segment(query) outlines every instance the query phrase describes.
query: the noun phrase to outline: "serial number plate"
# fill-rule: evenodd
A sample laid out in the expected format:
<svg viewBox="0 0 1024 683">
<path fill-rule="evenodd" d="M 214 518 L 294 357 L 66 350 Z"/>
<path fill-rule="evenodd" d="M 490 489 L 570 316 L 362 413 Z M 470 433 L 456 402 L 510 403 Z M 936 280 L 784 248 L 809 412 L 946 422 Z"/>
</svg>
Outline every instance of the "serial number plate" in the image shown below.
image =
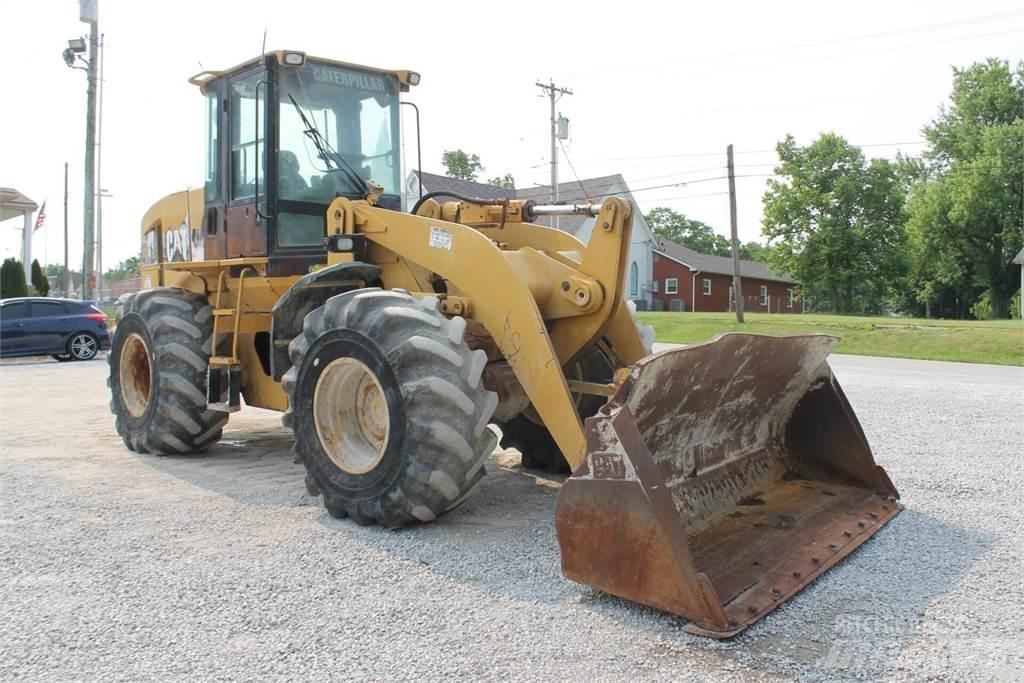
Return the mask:
<svg viewBox="0 0 1024 683">
<path fill-rule="evenodd" d="M 452 232 L 444 228 L 436 226 L 431 226 L 429 238 L 429 246 L 435 248 L 451 251 L 453 248 L 453 236 Z"/>
</svg>

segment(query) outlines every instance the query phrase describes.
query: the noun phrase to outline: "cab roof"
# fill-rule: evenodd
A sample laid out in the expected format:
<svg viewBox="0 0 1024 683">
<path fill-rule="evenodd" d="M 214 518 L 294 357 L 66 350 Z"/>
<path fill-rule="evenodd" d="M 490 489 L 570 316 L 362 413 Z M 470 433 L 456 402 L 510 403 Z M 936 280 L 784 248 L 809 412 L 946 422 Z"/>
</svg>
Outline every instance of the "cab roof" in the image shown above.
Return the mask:
<svg viewBox="0 0 1024 683">
<path fill-rule="evenodd" d="M 224 70 L 205 70 L 189 78 L 190 83 L 199 87 L 201 92 L 205 93 L 207 85 L 215 79 L 238 72 L 261 63 L 265 57 L 274 58 L 278 64 L 286 66 L 300 66 L 286 62 L 285 55 L 302 55 L 302 65 L 311 60 L 320 63 L 374 73 L 391 75 L 397 78 L 402 92 L 407 92 L 412 85 L 418 84 L 420 75 L 409 70 L 392 70 L 373 67 L 308 55 L 299 51 L 289 50 L 274 50 L 266 53 Z"/>
</svg>

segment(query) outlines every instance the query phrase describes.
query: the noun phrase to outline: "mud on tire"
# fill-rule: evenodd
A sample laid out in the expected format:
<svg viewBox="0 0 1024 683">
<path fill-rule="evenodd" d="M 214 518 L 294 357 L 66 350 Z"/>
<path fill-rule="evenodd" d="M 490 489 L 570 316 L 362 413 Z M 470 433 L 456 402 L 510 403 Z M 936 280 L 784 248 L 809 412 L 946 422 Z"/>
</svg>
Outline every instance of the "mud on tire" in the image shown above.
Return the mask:
<svg viewBox="0 0 1024 683">
<path fill-rule="evenodd" d="M 363 289 L 336 295 L 304 318 L 303 333 L 290 342 L 289 353 L 293 365 L 281 380 L 291 400 L 283 422 L 294 430 L 296 458 L 306 467 L 306 486 L 311 495 L 322 494 L 325 507 L 333 517 L 350 517 L 358 523 L 397 527 L 413 521 L 428 522 L 458 504 L 484 474 L 484 462 L 498 441 L 488 423 L 497 403 L 497 395 L 485 389 L 480 378 L 487 360 L 484 351 L 470 351 L 464 340 L 466 322 L 462 317 L 445 318 L 435 297 L 416 299 L 402 291 Z M 347 412 L 356 399 L 317 397 L 318 386 L 333 397 L 358 392 L 339 392 L 330 377 L 346 363 L 372 379 L 374 396 L 381 396 L 385 410 L 376 431 L 387 434 L 377 442 L 375 457 L 353 467 L 344 448 L 329 437 L 333 410 L 314 405 L 315 401 L 333 400 Z"/>
<path fill-rule="evenodd" d="M 203 296 L 177 288 L 158 288 L 137 293 L 128 299 L 118 320 L 109 357 L 110 371 L 107 382 L 111 392 L 110 410 L 116 417 L 116 429 L 127 447 L 135 451 L 164 455 L 190 454 L 202 452 L 218 441 L 228 418 L 227 413 L 206 410 L 206 371 L 211 348 L 212 326 L 212 308 Z"/>
</svg>

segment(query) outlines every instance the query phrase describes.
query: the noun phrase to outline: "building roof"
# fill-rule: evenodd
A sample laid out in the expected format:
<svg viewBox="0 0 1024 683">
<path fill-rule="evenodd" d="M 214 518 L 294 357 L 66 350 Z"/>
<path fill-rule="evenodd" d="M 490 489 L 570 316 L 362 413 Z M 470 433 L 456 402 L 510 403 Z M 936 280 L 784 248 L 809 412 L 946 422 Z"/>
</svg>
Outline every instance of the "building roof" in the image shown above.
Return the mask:
<svg viewBox="0 0 1024 683">
<path fill-rule="evenodd" d="M 732 259 L 728 257 L 715 256 L 700 253 L 660 236 L 656 236 L 654 250 L 663 255 L 696 271 L 707 273 L 733 275 Z M 740 271 L 741 277 L 761 280 L 797 284 L 797 281 L 787 275 L 774 272 L 764 263 L 740 259 Z"/>
<path fill-rule="evenodd" d="M 512 199 L 531 200 L 539 204 L 546 204 L 551 202 L 551 186 L 538 186 L 511 190 L 482 183 L 460 180 L 441 175 L 423 172 L 421 176 L 423 189 L 427 192 L 442 191 L 486 199 L 508 198 Z M 573 203 L 588 200 L 599 200 L 607 196 L 626 196 L 631 198 L 628 187 L 620 173 L 611 175 L 559 183 L 559 202 Z M 560 216 L 557 224 L 560 229 L 575 235 L 588 218 L 584 216 Z M 541 218 L 538 223 L 549 224 L 550 218 Z"/>
<path fill-rule="evenodd" d="M 29 198 L 13 188 L 5 187 L 0 187 L 0 222 L 13 218 L 22 216 L 27 213 L 31 213 L 38 209 L 38 205 Z"/>
<path fill-rule="evenodd" d="M 1024 249 L 1023 247 L 1013 260 L 1013 263 L 1020 264 L 1024 265 Z"/>
<path fill-rule="evenodd" d="M 517 198 L 515 190 L 472 181 L 467 181 L 430 173 L 413 171 L 420 179 L 425 194 L 429 192 L 451 192 L 457 195 L 487 199 Z"/>
</svg>

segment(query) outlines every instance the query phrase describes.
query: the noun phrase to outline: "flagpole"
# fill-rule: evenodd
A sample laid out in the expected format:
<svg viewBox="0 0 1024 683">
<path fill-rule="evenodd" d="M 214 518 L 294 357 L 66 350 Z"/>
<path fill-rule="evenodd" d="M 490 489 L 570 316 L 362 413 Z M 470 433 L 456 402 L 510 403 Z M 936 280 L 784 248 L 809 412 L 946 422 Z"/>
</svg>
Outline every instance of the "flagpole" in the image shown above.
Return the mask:
<svg viewBox="0 0 1024 683">
<path fill-rule="evenodd" d="M 31 252 L 32 240 L 36 231 L 45 227 L 46 211 L 46 200 L 45 198 L 37 213 L 36 218 L 27 237 L 25 259 L 26 263 L 27 277 L 27 283 L 32 284 L 31 268 L 32 262 Z M 44 262 L 46 259 L 46 244 L 44 239 Z M 26 231 L 30 227 L 26 225 Z"/>
<path fill-rule="evenodd" d="M 62 284 L 63 296 L 66 298 L 70 297 L 71 283 L 71 277 L 69 271 L 68 242 L 68 162 L 65 162 L 64 167 L 64 276 Z"/>
<path fill-rule="evenodd" d="M 44 233 L 44 259 L 41 268 L 43 272 L 44 277 L 46 277 L 46 271 L 48 260 L 48 233 Z M 44 216 L 44 222 L 41 228 L 45 229 L 45 213 Z M 46 200 L 44 199 L 43 207 L 45 208 Z"/>
</svg>

